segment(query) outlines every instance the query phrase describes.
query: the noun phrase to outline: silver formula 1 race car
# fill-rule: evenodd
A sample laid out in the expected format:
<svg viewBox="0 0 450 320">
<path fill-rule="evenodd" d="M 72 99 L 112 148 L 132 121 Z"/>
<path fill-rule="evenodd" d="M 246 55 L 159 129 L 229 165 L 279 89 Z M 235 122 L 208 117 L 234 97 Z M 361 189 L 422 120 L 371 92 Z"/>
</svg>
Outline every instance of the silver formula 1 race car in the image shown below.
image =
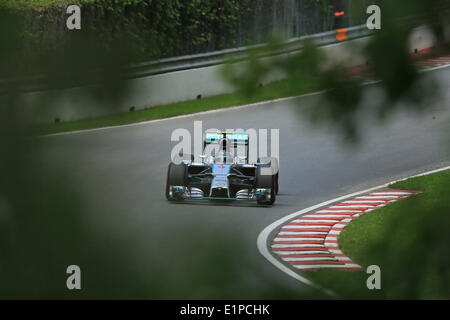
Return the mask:
<svg viewBox="0 0 450 320">
<path fill-rule="evenodd" d="M 272 205 L 275 201 L 278 190 L 278 159 L 269 157 L 258 159 L 257 163 L 249 163 L 249 135 L 220 131 L 218 132 L 208 132 L 204 135 L 203 144 L 204 153 L 207 148 L 216 152 L 212 155 L 200 155 L 198 161 L 194 161 L 194 156 L 179 155 L 182 156 L 177 163 L 171 162 L 168 167 L 166 183 L 166 198 L 170 201 L 199 200 L 256 200 L 259 205 Z M 236 156 L 238 148 L 244 148 L 245 156 Z"/>
</svg>

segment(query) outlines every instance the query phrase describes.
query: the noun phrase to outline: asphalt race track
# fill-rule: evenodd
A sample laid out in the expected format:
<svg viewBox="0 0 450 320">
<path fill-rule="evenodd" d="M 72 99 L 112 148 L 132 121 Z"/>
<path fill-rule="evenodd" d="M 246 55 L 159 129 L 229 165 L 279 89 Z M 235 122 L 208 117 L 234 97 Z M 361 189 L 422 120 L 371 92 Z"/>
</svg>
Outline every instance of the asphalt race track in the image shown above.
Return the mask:
<svg viewBox="0 0 450 320">
<path fill-rule="evenodd" d="M 422 114 L 406 111 L 397 111 L 383 124 L 371 120 L 370 105 L 380 100 L 380 91 L 377 84 L 368 86 L 364 99 L 366 108 L 360 115 L 360 123 L 363 129 L 361 143 L 355 147 L 344 145 L 335 129 L 327 126 L 313 127 L 306 122 L 301 112 L 302 107 L 319 102 L 321 95 L 312 95 L 292 100 L 130 126 L 40 138 L 45 146 L 45 162 L 50 170 L 68 173 L 83 199 L 85 210 L 81 213 L 95 225 L 105 226 L 120 239 L 126 239 L 139 270 L 145 274 L 148 267 L 162 265 L 168 280 L 178 283 L 180 290 L 176 292 L 161 289 L 161 298 L 271 298 L 265 284 L 275 283 L 295 291 L 301 297 L 315 293 L 313 289 L 296 282 L 275 268 L 260 255 L 256 247 L 256 239 L 260 231 L 279 218 L 301 209 L 332 198 L 448 164 L 448 132 L 450 120 L 450 67 L 425 73 L 422 77 L 432 77 L 442 88 L 442 95 Z M 273 207 L 259 207 L 252 205 L 219 203 L 179 204 L 167 203 L 164 194 L 166 172 L 172 146 L 170 139 L 172 131 L 177 128 L 193 129 L 193 120 L 203 120 L 203 128 L 280 128 L 280 193 Z M 233 272 L 225 285 L 216 279 L 227 274 L 231 267 Z M 155 276 L 150 271 L 148 277 Z"/>
</svg>

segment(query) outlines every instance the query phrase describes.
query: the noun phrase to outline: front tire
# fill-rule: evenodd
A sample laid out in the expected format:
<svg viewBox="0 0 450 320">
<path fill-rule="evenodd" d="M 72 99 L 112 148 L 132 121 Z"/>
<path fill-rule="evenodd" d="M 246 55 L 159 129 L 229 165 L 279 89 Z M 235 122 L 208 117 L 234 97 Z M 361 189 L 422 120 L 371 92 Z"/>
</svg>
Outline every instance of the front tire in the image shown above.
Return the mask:
<svg viewBox="0 0 450 320">
<path fill-rule="evenodd" d="M 171 186 L 187 186 L 187 167 L 185 163 L 177 164 L 171 162 L 168 167 L 167 175 L 166 180 L 166 188 L 165 192 L 167 201 L 180 201 L 184 199 L 177 197 L 171 196 L 170 191 Z"/>
</svg>

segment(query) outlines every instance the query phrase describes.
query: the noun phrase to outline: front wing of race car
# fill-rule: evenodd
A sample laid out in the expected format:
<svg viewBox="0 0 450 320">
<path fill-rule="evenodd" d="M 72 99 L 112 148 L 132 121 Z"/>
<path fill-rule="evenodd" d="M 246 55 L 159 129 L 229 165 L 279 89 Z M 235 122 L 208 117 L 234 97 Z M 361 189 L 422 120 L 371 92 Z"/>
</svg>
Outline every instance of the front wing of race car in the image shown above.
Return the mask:
<svg viewBox="0 0 450 320">
<path fill-rule="evenodd" d="M 259 170 L 259 166 L 255 165 L 248 165 L 238 166 L 226 164 L 213 164 L 207 167 L 195 166 L 191 166 L 183 163 L 179 165 L 169 164 L 166 194 L 168 201 L 199 200 L 221 200 L 256 201 L 260 204 L 272 204 L 275 200 L 274 176 L 265 177 L 261 175 L 258 180 Z M 185 178 L 178 178 L 173 175 L 181 175 L 185 172 Z M 269 180 L 273 183 L 267 184 Z"/>
</svg>

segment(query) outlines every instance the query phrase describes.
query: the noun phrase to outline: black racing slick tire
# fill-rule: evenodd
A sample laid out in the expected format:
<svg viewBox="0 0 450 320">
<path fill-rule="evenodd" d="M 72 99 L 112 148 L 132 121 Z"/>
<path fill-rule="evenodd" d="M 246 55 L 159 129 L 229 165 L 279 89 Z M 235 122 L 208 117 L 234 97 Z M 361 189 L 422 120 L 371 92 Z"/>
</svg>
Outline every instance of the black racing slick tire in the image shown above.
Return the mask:
<svg viewBox="0 0 450 320">
<path fill-rule="evenodd" d="M 278 183 L 279 177 L 279 172 L 277 172 L 275 176 L 275 192 L 278 196 L 279 188 L 279 181 Z"/>
<path fill-rule="evenodd" d="M 276 192 L 275 188 L 276 184 L 275 178 L 276 180 L 276 175 L 265 175 L 261 174 L 262 167 L 258 167 L 256 170 L 256 182 L 255 184 L 257 189 L 259 188 L 270 189 L 270 199 L 262 199 L 258 198 L 257 200 L 258 204 L 267 205 L 271 205 L 275 202 L 276 198 Z"/>
<path fill-rule="evenodd" d="M 277 158 L 273 157 L 265 157 L 258 159 L 259 164 L 260 163 L 264 163 L 264 167 L 272 167 L 275 177 L 275 193 L 278 194 L 279 190 L 279 163 Z"/>
<path fill-rule="evenodd" d="M 180 199 L 176 199 L 171 197 L 170 194 L 170 186 L 186 186 L 187 182 L 187 167 L 185 163 L 177 164 L 171 162 L 168 167 L 166 182 L 166 199 L 170 201 L 182 200 Z"/>
</svg>

